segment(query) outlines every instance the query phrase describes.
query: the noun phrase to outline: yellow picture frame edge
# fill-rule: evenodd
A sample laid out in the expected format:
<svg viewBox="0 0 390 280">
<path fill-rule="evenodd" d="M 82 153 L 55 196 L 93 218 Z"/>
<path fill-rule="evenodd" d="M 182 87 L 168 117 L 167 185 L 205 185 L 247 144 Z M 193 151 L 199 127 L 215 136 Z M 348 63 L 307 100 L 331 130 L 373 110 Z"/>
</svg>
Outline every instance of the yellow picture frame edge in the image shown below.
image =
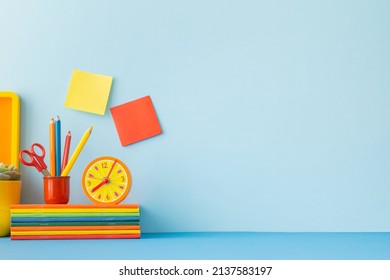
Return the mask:
<svg viewBox="0 0 390 280">
<path fill-rule="evenodd" d="M 11 98 L 12 102 L 12 118 L 11 141 L 11 160 L 10 164 L 12 164 L 17 168 L 19 168 L 19 159 L 20 137 L 20 98 L 16 93 L 9 91 L 3 91 L 5 92 L 0 92 L 3 97 L 7 97 Z"/>
</svg>

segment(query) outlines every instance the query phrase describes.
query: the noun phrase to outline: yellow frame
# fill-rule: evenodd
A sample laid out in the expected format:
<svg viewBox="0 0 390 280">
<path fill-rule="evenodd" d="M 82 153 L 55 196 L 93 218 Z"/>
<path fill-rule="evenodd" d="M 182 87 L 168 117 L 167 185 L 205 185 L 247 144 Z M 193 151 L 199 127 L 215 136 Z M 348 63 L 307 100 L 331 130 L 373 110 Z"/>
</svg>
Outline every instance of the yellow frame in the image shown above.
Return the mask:
<svg viewBox="0 0 390 280">
<path fill-rule="evenodd" d="M 10 162 L 3 162 L 7 164 L 12 164 L 19 169 L 19 156 L 20 134 L 20 98 L 16 93 L 12 92 L 0 92 L 0 103 L 4 99 L 8 98 L 11 99 L 11 119 L 12 117 L 11 124 L 11 135 L 7 135 L 0 137 L 0 144 L 4 148 L 10 150 Z M 5 143 L 1 139 L 7 138 L 11 137 L 11 147 L 5 147 Z M 0 121 L 5 121 L 5 120 L 2 115 L 3 112 L 0 112 Z M 0 159 L 0 162 L 5 160 L 4 159 Z"/>
</svg>

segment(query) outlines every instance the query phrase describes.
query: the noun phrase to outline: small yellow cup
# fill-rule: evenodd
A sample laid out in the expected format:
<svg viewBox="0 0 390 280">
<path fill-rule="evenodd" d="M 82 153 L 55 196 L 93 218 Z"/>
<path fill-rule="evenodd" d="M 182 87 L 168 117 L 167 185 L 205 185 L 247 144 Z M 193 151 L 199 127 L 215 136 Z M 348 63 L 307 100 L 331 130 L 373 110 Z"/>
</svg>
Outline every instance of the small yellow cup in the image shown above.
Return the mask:
<svg viewBox="0 0 390 280">
<path fill-rule="evenodd" d="M 0 180 L 0 236 L 8 236 L 10 231 L 10 205 L 15 204 L 20 204 L 21 181 L 6 181 Z"/>
</svg>

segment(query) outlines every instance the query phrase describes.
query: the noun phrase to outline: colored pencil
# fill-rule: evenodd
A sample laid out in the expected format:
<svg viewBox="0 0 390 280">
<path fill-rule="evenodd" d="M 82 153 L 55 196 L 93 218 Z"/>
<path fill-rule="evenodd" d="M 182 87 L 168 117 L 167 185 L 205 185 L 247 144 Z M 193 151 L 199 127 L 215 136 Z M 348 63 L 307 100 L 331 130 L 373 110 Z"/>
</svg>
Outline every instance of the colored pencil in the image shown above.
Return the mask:
<svg viewBox="0 0 390 280">
<path fill-rule="evenodd" d="M 66 136 L 64 147 L 64 150 L 62 162 L 61 173 L 64 170 L 68 162 L 69 152 L 71 140 L 71 134 L 69 130 Z"/>
<path fill-rule="evenodd" d="M 56 147 L 56 171 L 53 176 L 60 176 L 61 172 L 61 122 L 59 116 L 57 116 L 57 118 L 55 120 L 55 129 Z"/>
<path fill-rule="evenodd" d="M 49 125 L 49 129 L 50 147 L 50 174 L 52 174 L 54 176 L 56 173 L 56 158 L 55 139 L 55 126 L 54 119 L 52 118 Z"/>
<path fill-rule="evenodd" d="M 93 126 L 90 126 L 83 136 L 76 148 L 69 161 L 64 170 L 62 171 L 61 176 L 68 176 L 68 175 L 70 171 L 77 159 L 80 154 L 90 135 L 92 131 Z"/>
</svg>

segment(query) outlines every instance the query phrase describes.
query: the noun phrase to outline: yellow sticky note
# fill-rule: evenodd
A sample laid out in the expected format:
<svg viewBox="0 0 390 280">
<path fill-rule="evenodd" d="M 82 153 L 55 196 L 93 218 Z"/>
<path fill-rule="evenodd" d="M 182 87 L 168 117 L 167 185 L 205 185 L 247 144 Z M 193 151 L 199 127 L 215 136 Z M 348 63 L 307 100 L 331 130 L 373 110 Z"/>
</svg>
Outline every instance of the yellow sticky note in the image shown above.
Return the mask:
<svg viewBox="0 0 390 280">
<path fill-rule="evenodd" d="M 87 112 L 104 115 L 106 108 L 109 96 L 113 78 L 109 76 L 87 72 L 79 70 L 74 70 L 72 76 L 66 99 L 65 103 L 65 107 Z"/>
</svg>

